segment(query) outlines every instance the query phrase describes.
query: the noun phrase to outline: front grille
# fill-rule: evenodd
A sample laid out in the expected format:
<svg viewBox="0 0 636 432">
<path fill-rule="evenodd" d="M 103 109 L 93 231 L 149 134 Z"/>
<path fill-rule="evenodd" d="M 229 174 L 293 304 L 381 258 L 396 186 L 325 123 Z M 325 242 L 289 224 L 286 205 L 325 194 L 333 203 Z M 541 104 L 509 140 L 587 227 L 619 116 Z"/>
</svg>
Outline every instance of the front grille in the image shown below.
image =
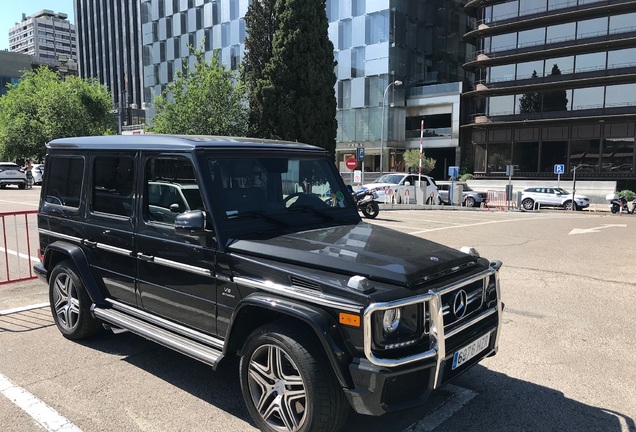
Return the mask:
<svg viewBox="0 0 636 432">
<path fill-rule="evenodd" d="M 421 369 L 421 370 L 390 377 L 386 380 L 383 389 L 382 398 L 382 402 L 388 405 L 394 404 L 416 399 L 427 390 L 430 373 L 430 369 Z"/>
<path fill-rule="evenodd" d="M 445 330 L 454 325 L 459 323 L 471 317 L 476 312 L 480 310 L 483 304 L 484 298 L 484 280 L 482 279 L 457 288 L 449 292 L 445 293 L 441 296 Z"/>
</svg>

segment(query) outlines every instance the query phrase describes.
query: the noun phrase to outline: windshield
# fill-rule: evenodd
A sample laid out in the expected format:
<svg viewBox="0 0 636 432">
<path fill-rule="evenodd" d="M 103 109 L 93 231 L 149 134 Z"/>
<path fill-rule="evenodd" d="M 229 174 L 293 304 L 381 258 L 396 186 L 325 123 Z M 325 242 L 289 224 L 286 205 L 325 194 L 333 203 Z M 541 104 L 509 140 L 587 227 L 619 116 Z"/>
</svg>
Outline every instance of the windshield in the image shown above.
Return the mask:
<svg viewBox="0 0 636 432">
<path fill-rule="evenodd" d="M 560 194 L 567 195 L 570 193 L 564 189 L 560 188 L 556 188 L 554 189 L 555 193 Z"/>
<path fill-rule="evenodd" d="M 352 216 L 358 217 L 349 195 L 335 170 L 332 162 L 323 158 L 287 158 L 272 156 L 268 157 L 234 158 L 209 158 L 207 164 L 218 198 L 223 218 L 231 224 L 241 224 L 241 235 L 252 232 L 261 232 L 266 228 L 278 228 L 285 226 L 296 229 L 305 225 L 346 219 L 350 220 Z"/>
<path fill-rule="evenodd" d="M 403 179 L 404 175 L 394 174 L 385 174 L 376 179 L 373 183 L 384 183 L 395 184 L 399 184 L 402 179 Z"/>
</svg>

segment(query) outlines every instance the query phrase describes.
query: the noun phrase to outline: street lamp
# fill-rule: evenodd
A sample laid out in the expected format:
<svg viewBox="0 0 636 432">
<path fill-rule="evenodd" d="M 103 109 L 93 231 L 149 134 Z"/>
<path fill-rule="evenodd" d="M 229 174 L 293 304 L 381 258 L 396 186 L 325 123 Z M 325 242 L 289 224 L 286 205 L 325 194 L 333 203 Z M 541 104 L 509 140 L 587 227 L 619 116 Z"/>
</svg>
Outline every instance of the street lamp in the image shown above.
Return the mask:
<svg viewBox="0 0 636 432">
<path fill-rule="evenodd" d="M 381 133 L 380 164 L 380 175 L 384 174 L 383 173 L 383 162 L 384 140 L 384 130 L 385 108 L 385 103 L 386 95 L 389 89 L 392 85 L 397 86 L 403 85 L 401 80 L 395 80 L 387 85 L 385 89 L 383 94 L 382 107 L 382 124 Z"/>
</svg>

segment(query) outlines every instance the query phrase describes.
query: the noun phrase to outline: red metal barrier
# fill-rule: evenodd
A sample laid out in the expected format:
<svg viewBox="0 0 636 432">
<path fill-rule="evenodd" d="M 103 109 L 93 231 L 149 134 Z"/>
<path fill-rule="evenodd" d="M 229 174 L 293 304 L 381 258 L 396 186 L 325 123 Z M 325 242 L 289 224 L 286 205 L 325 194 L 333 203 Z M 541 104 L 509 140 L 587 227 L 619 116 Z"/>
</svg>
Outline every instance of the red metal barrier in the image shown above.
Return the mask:
<svg viewBox="0 0 636 432">
<path fill-rule="evenodd" d="M 38 236 L 37 227 L 37 211 L 24 211 L 0 213 L 0 220 L 2 232 L 2 243 L 0 246 L 0 251 L 3 261 L 0 261 L 0 285 L 14 282 L 18 282 L 36 278 L 33 272 L 33 265 L 40 259 L 36 256 L 32 255 L 37 253 Z"/>
<path fill-rule="evenodd" d="M 500 210 L 505 210 L 508 205 L 508 199 L 506 191 L 501 191 L 487 190 L 487 196 L 486 207 L 491 208 L 496 207 Z"/>
</svg>

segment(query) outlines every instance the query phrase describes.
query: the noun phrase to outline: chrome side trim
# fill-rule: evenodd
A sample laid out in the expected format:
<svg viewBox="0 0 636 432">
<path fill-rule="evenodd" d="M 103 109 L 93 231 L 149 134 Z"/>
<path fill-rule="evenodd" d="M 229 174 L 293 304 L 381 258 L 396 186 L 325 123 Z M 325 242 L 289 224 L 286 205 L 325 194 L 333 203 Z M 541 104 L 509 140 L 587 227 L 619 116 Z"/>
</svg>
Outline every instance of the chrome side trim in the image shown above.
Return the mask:
<svg viewBox="0 0 636 432">
<path fill-rule="evenodd" d="M 114 246 L 101 243 L 96 243 L 96 248 L 102 250 L 125 256 L 131 256 L 133 252 L 130 250 L 125 249 L 116 247 Z"/>
<path fill-rule="evenodd" d="M 364 306 L 351 302 L 344 302 L 342 298 L 317 291 L 282 285 L 268 281 L 261 281 L 240 277 L 235 277 L 234 282 L 250 287 L 268 292 L 277 294 L 294 299 L 300 299 L 311 303 L 355 313 L 359 313 Z"/>
<path fill-rule="evenodd" d="M 134 307 L 125 304 L 107 297 L 106 301 L 110 303 L 114 309 L 135 317 L 178 334 L 182 335 L 210 346 L 220 349 L 222 349 L 224 345 L 224 341 L 220 339 L 210 336 L 173 322 L 167 320 Z"/>
<path fill-rule="evenodd" d="M 158 264 L 163 265 L 167 267 L 183 270 L 193 273 L 206 276 L 215 276 L 212 270 L 190 265 L 183 263 L 170 260 L 158 257 L 154 257 L 152 261 Z"/>
<path fill-rule="evenodd" d="M 68 235 L 48 230 L 40 228 L 38 228 L 38 232 L 42 234 L 54 236 L 62 239 L 78 243 L 82 240 L 78 237 Z"/>
</svg>

